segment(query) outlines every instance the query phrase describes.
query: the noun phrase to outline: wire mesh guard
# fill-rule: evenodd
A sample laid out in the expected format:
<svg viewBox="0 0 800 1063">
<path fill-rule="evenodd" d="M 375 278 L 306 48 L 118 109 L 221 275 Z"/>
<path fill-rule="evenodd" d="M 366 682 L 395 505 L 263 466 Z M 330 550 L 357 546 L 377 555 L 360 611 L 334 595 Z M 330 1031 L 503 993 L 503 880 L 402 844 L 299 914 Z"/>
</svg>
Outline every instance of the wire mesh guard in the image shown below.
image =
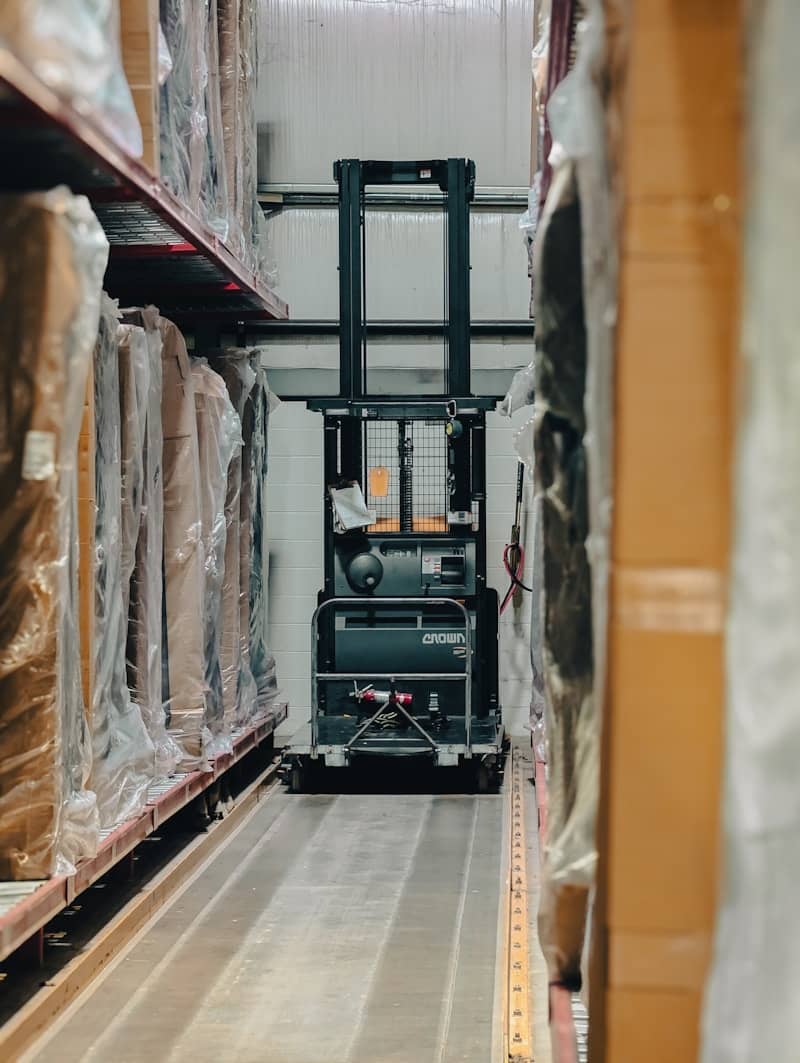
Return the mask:
<svg viewBox="0 0 800 1063">
<path fill-rule="evenodd" d="M 447 533 L 448 526 L 449 491 L 447 438 L 445 432 L 446 420 L 424 420 L 403 419 L 368 422 L 366 428 L 367 506 L 376 513 L 376 522 L 367 530 L 375 532 Z"/>
</svg>

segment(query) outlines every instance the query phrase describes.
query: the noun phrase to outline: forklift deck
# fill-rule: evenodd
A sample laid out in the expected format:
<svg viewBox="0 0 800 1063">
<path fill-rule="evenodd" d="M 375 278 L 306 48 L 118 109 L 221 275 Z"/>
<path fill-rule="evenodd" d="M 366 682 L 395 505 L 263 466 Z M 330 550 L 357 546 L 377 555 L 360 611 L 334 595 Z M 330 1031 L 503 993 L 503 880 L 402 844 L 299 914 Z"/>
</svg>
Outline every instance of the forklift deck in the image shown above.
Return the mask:
<svg viewBox="0 0 800 1063">
<path fill-rule="evenodd" d="M 494 717 L 472 717 L 472 738 L 470 746 L 466 745 L 464 733 L 464 718 L 449 720 L 435 733 L 435 751 L 408 727 L 395 730 L 390 734 L 367 734 L 355 744 L 348 747 L 356 719 L 344 716 L 320 717 L 316 749 L 319 756 L 324 757 L 327 766 L 335 766 L 339 758 L 373 754 L 399 756 L 434 755 L 442 766 L 455 764 L 454 758 L 466 757 L 468 747 L 473 757 L 501 753 L 503 730 Z M 311 727 L 310 722 L 293 735 L 292 751 L 299 755 L 310 755 L 313 749 Z"/>
</svg>

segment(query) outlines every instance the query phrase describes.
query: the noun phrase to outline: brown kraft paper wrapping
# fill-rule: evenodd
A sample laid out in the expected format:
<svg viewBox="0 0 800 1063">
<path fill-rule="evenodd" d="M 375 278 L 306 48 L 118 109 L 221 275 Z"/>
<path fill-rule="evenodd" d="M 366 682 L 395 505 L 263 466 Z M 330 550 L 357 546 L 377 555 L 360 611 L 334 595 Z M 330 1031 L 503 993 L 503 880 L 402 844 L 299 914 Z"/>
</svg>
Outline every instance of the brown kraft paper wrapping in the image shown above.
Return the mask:
<svg viewBox="0 0 800 1063">
<path fill-rule="evenodd" d="M 205 761 L 207 733 L 205 729 L 206 699 L 203 610 L 204 570 L 198 441 L 191 367 L 183 336 L 173 323 L 161 318 L 163 386 L 162 401 L 164 534 L 164 583 L 166 634 L 165 644 L 168 720 L 168 729 L 183 750 L 183 768 L 198 767 Z"/>
<path fill-rule="evenodd" d="M 47 194 L 5 198 L 0 211 L 0 257 L 14 262 L 14 269 L 0 269 L 0 358 L 3 364 L 0 427 L 0 879 L 40 879 L 56 872 L 60 856 L 70 863 L 95 850 L 98 830 L 94 797 L 84 789 L 89 757 L 80 681 L 80 656 L 77 627 L 77 445 L 87 373 L 97 327 L 101 281 L 108 245 L 87 203 L 59 188 Z"/>
</svg>

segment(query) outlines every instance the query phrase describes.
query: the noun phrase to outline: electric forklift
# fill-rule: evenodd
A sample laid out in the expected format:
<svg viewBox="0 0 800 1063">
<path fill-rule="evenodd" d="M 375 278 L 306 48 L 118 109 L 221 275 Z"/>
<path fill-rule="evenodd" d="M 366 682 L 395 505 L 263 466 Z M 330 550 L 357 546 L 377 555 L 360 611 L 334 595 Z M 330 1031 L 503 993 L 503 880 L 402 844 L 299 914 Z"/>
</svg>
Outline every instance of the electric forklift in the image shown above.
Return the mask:
<svg viewBox="0 0 800 1063">
<path fill-rule="evenodd" d="M 491 788 L 501 765 L 504 735 L 498 691 L 498 597 L 487 585 L 486 530 L 486 413 L 495 400 L 471 395 L 469 220 L 475 185 L 475 163 L 463 159 L 387 162 L 346 159 L 335 163 L 339 213 L 340 394 L 310 399 L 306 405 L 324 417 L 324 582 L 312 620 L 311 720 L 293 739 L 289 751 L 292 788 L 303 789 L 314 764 L 343 768 L 362 758 L 428 758 L 438 767 L 471 767 L 478 790 Z M 367 187 L 412 184 L 438 189 L 444 214 L 445 302 L 443 365 L 436 394 L 387 395 L 374 385 L 367 341 L 365 302 L 366 269 L 365 210 Z"/>
</svg>

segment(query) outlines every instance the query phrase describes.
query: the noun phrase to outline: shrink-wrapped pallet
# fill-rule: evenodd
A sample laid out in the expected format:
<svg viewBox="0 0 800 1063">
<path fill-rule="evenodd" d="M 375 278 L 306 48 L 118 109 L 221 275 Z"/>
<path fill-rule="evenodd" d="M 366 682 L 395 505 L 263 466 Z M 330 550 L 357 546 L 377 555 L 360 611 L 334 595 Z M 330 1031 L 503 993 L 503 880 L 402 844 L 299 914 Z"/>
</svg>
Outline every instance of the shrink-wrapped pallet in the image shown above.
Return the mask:
<svg viewBox="0 0 800 1063">
<path fill-rule="evenodd" d="M 261 365 L 260 351 L 256 349 L 252 357 L 253 364 L 256 374 L 256 383 L 251 396 L 253 411 L 249 466 L 250 472 L 249 505 L 250 549 L 249 600 L 249 649 L 250 665 L 256 686 L 257 698 L 257 712 L 259 716 L 267 714 L 278 693 L 275 660 L 267 645 L 267 601 L 265 571 L 268 550 L 265 532 L 266 512 L 266 480 L 268 469 L 268 433 L 269 415 L 279 401 L 270 390 L 266 372 Z"/>
<path fill-rule="evenodd" d="M 207 692 L 204 660 L 205 638 L 203 619 L 204 597 L 204 560 L 199 453 L 194 391 L 190 361 L 183 336 L 172 322 L 160 317 L 159 324 L 162 340 L 162 376 L 164 587 L 165 636 L 163 654 L 164 700 L 167 710 L 169 732 L 181 748 L 183 770 L 200 768 L 208 762 L 209 733 L 205 723 Z"/>
<path fill-rule="evenodd" d="M 206 723 L 211 733 L 214 753 L 229 751 L 231 747 L 231 735 L 235 721 L 235 713 L 225 712 L 225 703 L 221 648 L 223 615 L 223 590 L 225 571 L 228 528 L 232 521 L 229 506 L 229 478 L 234 457 L 241 454 L 242 443 L 241 424 L 222 377 L 212 370 L 205 359 L 195 359 L 192 366 L 199 450 L 203 545 L 204 551 L 204 612 L 205 676 L 207 688 L 207 706 Z M 226 670 L 230 664 L 226 656 Z"/>
<path fill-rule="evenodd" d="M 169 776 L 181 757 L 181 751 L 172 735 L 168 734 L 162 693 L 163 517 L 162 455 L 163 439 L 161 420 L 162 382 L 162 344 L 158 312 L 153 306 L 142 309 L 126 311 L 120 330 L 119 356 L 122 427 L 123 592 L 128 599 L 127 674 L 131 697 L 138 706 L 155 751 L 155 772 L 157 777 Z"/>
<path fill-rule="evenodd" d="M 230 206 L 229 245 L 237 256 L 246 261 L 248 257 L 245 242 L 242 213 L 243 190 L 242 125 L 243 117 L 239 100 L 241 75 L 240 22 L 242 0 L 217 0 L 221 120 L 227 188 Z"/>
<path fill-rule="evenodd" d="M 249 524 L 250 477 L 249 473 L 250 451 L 249 439 L 252 433 L 252 411 L 251 394 L 257 381 L 248 350 L 232 349 L 213 357 L 212 364 L 224 380 L 241 425 L 244 448 L 236 452 L 230 465 L 226 501 L 226 540 L 225 565 L 222 594 L 222 629 L 220 639 L 220 657 L 223 687 L 224 714 L 240 726 L 254 718 L 257 708 L 257 690 L 250 666 L 250 558 L 251 536 Z M 245 460 L 248 471 L 245 477 Z"/>
<path fill-rule="evenodd" d="M 555 170 L 538 236 L 536 285 L 537 341 L 535 438 L 537 490 L 540 497 L 543 562 L 543 596 L 542 659 L 544 676 L 548 771 L 548 833 L 539 921 L 543 947 L 552 979 L 576 988 L 580 983 L 580 968 L 591 867 L 582 876 L 573 864 L 575 852 L 583 849 L 580 833 L 583 818 L 581 774 L 586 771 L 594 724 L 592 689 L 591 577 L 586 549 L 588 530 L 588 489 L 586 472 L 584 396 L 586 365 L 586 340 L 581 263 L 581 214 L 573 168 L 567 163 Z M 594 864 L 591 842 L 585 858 Z"/>
<path fill-rule="evenodd" d="M 224 141 L 220 94 L 217 15 L 216 0 L 160 0 L 161 24 L 172 61 L 172 69 L 161 90 L 160 140 L 162 178 L 181 200 L 225 241 L 228 236 L 229 200 L 224 154 Z"/>
<path fill-rule="evenodd" d="M 588 3 L 574 68 L 552 93 L 548 108 L 551 131 L 561 150 L 553 156 L 552 176 L 537 236 L 534 277 L 537 329 L 535 444 L 537 485 L 541 501 L 541 567 L 543 590 L 542 643 L 548 766 L 548 829 L 540 913 L 541 937 L 552 980 L 575 987 L 581 984 L 587 913 L 598 860 L 595 836 L 599 791 L 600 725 L 606 681 L 607 600 L 612 454 L 612 377 L 614 322 L 616 318 L 616 250 L 605 141 L 606 130 L 602 96 L 606 66 L 603 4 L 598 0 Z"/>
<path fill-rule="evenodd" d="M 81 685 L 77 608 L 77 447 L 87 375 L 97 334 L 102 280 L 108 253 L 107 241 L 86 200 L 60 188 L 47 193 L 4 198 L 0 212 L 0 257 L 14 267 L 0 270 L 0 358 L 3 362 L 3 416 L 0 420 L 0 548 L 4 562 L 0 571 L 0 879 L 37 879 L 66 869 L 97 849 L 98 825 L 95 797 L 86 787 L 91 758 Z"/>
<path fill-rule="evenodd" d="M 276 265 L 270 253 L 266 219 L 258 199 L 258 141 L 257 96 L 259 62 L 258 35 L 258 8 L 256 0 L 241 0 L 240 22 L 239 97 L 238 105 L 239 119 L 239 191 L 237 201 L 237 215 L 242 220 L 246 260 L 268 284 L 275 285 L 278 280 Z"/>
<path fill-rule="evenodd" d="M 276 278 L 274 265 L 269 258 L 266 237 L 266 224 L 257 196 L 258 187 L 257 160 L 258 155 L 256 102 L 258 63 L 258 12 L 255 0 L 217 0 L 219 36 L 220 86 L 223 136 L 229 201 L 231 205 L 229 239 L 230 246 L 244 262 L 273 284 Z"/>
<path fill-rule="evenodd" d="M 134 156 L 142 155 L 142 136 L 141 129 L 121 60 L 119 8 L 116 0 L 99 4 L 94 0 L 4 0 L 0 7 L 0 44 L 10 49 L 44 82 L 84 113 L 88 112 L 110 137 Z"/>
<path fill-rule="evenodd" d="M 153 744 L 143 722 L 138 704 L 131 697 L 127 683 L 126 652 L 128 621 L 128 590 L 133 559 L 132 527 L 141 492 L 141 477 L 130 446 L 126 446 L 124 470 L 123 464 L 119 345 L 119 312 L 115 303 L 104 297 L 94 361 L 94 400 L 96 439 L 95 472 L 96 483 L 94 651 L 94 680 L 91 711 L 92 750 L 93 754 L 91 785 L 96 794 L 101 826 L 108 828 L 138 813 L 145 804 L 147 790 L 155 774 L 155 756 Z M 126 339 L 129 348 L 136 338 L 128 332 Z M 140 345 L 139 358 L 147 358 Z"/>
<path fill-rule="evenodd" d="M 255 0 L 241 0 L 239 11 L 239 62 L 237 98 L 238 126 L 238 142 L 237 153 L 239 169 L 239 183 L 236 209 L 242 225 L 245 254 L 249 263 L 258 268 L 258 235 L 256 230 L 255 213 L 258 208 L 257 197 L 257 138 L 256 97 L 258 61 L 257 46 L 257 10 Z"/>
</svg>

